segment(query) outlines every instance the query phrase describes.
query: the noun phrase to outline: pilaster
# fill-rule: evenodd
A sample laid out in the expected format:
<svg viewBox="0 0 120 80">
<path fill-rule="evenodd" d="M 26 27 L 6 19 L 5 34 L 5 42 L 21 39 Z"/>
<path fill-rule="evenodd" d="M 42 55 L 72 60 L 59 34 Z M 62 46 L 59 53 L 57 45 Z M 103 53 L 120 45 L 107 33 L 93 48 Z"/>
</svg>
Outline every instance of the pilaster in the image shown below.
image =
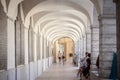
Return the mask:
<svg viewBox="0 0 120 80">
<path fill-rule="evenodd" d="M 38 32 L 36 36 L 37 36 L 36 39 L 37 37 L 36 41 L 36 45 L 37 55 L 37 60 L 41 59 L 40 58 L 40 34 Z"/>
<path fill-rule="evenodd" d="M 47 41 L 45 35 L 44 37 L 44 58 L 47 58 L 47 50 L 46 52 L 47 48 L 47 43 L 46 45 Z"/>
<path fill-rule="evenodd" d="M 21 19 L 20 10 L 18 10 L 18 15 L 15 21 L 15 60 L 16 68 L 19 64 L 20 65 L 24 64 L 24 58 L 25 60 L 24 55 L 25 53 L 24 52 L 25 48 L 24 50 L 25 46 L 24 48 L 24 39 L 25 41 L 24 36 L 24 27 L 23 23 Z M 20 9 L 19 7 L 18 9 Z"/>
<path fill-rule="evenodd" d="M 43 56 L 45 55 L 44 52 L 45 54 L 44 49 L 44 36 L 42 34 L 42 59 L 46 58 Z"/>
<path fill-rule="evenodd" d="M 34 61 L 34 54 L 33 47 L 34 49 L 33 44 L 34 33 L 32 28 L 30 24 L 30 27 L 28 31 L 28 43 L 29 41 L 28 46 L 28 52 L 29 58 L 28 57 L 29 61 L 30 62 Z"/>
</svg>

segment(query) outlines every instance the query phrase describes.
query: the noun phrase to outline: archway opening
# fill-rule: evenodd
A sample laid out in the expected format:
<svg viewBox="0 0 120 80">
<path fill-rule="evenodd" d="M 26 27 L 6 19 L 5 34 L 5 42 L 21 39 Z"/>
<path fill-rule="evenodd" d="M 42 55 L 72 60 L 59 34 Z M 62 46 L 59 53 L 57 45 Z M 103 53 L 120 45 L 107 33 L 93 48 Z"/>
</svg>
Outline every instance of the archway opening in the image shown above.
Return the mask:
<svg viewBox="0 0 120 80">
<path fill-rule="evenodd" d="M 54 42 L 53 52 L 54 51 L 53 53 L 54 59 L 55 64 L 56 63 L 60 63 L 58 62 L 62 63 L 62 58 L 64 55 L 65 62 L 68 63 L 72 63 L 73 59 L 73 55 L 75 54 L 74 46 L 74 42 L 71 38 L 67 37 L 63 37 L 59 39 Z M 59 61 L 59 56 L 61 59 L 61 61 Z"/>
</svg>

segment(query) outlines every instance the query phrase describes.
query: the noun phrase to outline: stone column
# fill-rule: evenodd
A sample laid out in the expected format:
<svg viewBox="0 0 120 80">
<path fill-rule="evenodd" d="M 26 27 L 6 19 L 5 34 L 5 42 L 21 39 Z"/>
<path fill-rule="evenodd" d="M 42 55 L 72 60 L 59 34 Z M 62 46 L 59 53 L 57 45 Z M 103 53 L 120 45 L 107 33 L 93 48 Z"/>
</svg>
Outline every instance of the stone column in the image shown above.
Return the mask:
<svg viewBox="0 0 120 80">
<path fill-rule="evenodd" d="M 42 42 L 41 46 L 42 46 L 41 50 L 42 48 L 42 69 L 44 72 L 45 68 L 45 57 L 44 44 L 44 37 L 45 36 L 41 35 Z"/>
<path fill-rule="evenodd" d="M 75 52 L 77 55 L 77 43 L 76 41 L 74 47 L 75 45 Z"/>
<path fill-rule="evenodd" d="M 86 51 L 90 53 L 91 53 L 91 33 L 89 32 L 85 33 L 87 34 L 86 37 L 86 46 L 87 50 Z"/>
<path fill-rule="evenodd" d="M 100 29 L 100 47 L 99 45 L 100 49 L 99 47 L 100 51 L 100 62 L 99 77 L 102 79 L 100 80 L 105 79 L 109 79 L 110 74 L 111 70 L 113 55 L 113 52 L 116 51 L 116 25 L 115 10 L 115 6 L 112 1 L 113 0 L 103 0 L 103 13 L 100 17 L 99 15 Z"/>
<path fill-rule="evenodd" d="M 84 38 L 81 39 L 81 41 L 82 51 L 81 55 L 82 53 L 82 57 L 84 57 L 84 47 L 85 49 L 84 45 L 85 47 L 84 42 Z"/>
<path fill-rule="evenodd" d="M 120 0 L 114 0 L 114 1 L 116 4 L 116 16 L 117 28 L 116 26 L 117 30 L 117 46 L 118 60 L 118 80 L 120 80 Z"/>
<path fill-rule="evenodd" d="M 42 39 L 43 41 L 42 36 L 40 33 L 40 61 L 42 59 L 43 53 L 42 55 L 43 50 L 42 47 L 43 49 L 42 45 L 43 47 L 42 43 Z"/>
<path fill-rule="evenodd" d="M 42 34 L 42 59 L 46 58 L 44 56 L 44 36 Z"/>
<path fill-rule="evenodd" d="M 49 58 L 49 44 L 47 38 L 46 41 L 46 57 Z"/>
<path fill-rule="evenodd" d="M 36 42 L 37 54 L 37 60 L 40 60 L 40 36 L 38 32 L 37 34 L 37 35 L 36 39 L 37 37 Z"/>
<path fill-rule="evenodd" d="M 79 62 L 80 60 L 80 55 L 81 53 L 79 51 L 80 47 L 79 46 L 79 40 L 75 42 L 75 52 L 76 50 L 75 54 L 76 53 L 78 57 L 77 56 L 78 60 L 78 66 L 80 66 Z"/>
<path fill-rule="evenodd" d="M 83 50 L 82 45 L 82 39 L 80 39 L 80 60 L 82 57 L 82 53 L 83 51 L 82 48 Z"/>
<path fill-rule="evenodd" d="M 85 57 L 86 47 L 86 37 L 83 37 L 83 42 L 84 48 L 83 51 L 84 49 L 83 53 Z"/>
<path fill-rule="evenodd" d="M 10 18 L 8 18 L 7 23 L 8 21 L 7 25 L 8 29 L 7 27 L 7 44 L 8 42 L 7 47 L 7 54 L 8 52 L 7 57 L 8 55 L 7 59 L 8 57 L 7 64 L 8 69 L 12 69 L 15 68 L 15 20 L 13 20 Z"/>
<path fill-rule="evenodd" d="M 29 53 L 28 55 L 29 51 L 28 46 L 29 48 L 28 44 L 29 46 L 28 42 L 29 42 L 28 38 L 29 40 L 28 28 L 24 27 L 24 48 L 25 46 L 24 50 L 25 48 L 24 52 L 25 54 L 24 61 L 25 59 L 25 64 L 28 64 L 29 60 Z"/>
<path fill-rule="evenodd" d="M 47 50 L 48 56 L 48 67 L 50 67 L 51 58 L 50 53 L 50 41 L 48 39 L 47 43 L 47 47 L 48 51 Z"/>
<path fill-rule="evenodd" d="M 51 41 L 49 41 L 49 57 L 52 57 L 52 50 Z"/>
<path fill-rule="evenodd" d="M 81 40 L 79 38 L 79 45 L 78 43 L 79 47 L 78 51 L 79 49 L 79 54 L 78 59 L 79 57 L 78 62 L 80 62 L 81 56 Z"/>
<path fill-rule="evenodd" d="M 46 38 L 44 36 L 44 57 L 46 60 L 47 56 L 47 55 L 46 51 L 47 53 L 46 49 L 47 51 L 46 45 L 47 47 L 46 42 Z"/>
<path fill-rule="evenodd" d="M 96 63 L 97 58 L 99 53 L 99 27 L 92 27 L 91 30 L 91 36 L 92 34 L 91 39 L 91 45 L 92 43 L 91 48 L 91 71 L 96 71 L 97 70 Z"/>
<path fill-rule="evenodd" d="M 37 61 L 37 55 L 38 57 L 37 52 L 37 46 L 36 48 L 37 42 L 37 35 L 34 31 L 33 38 L 33 50 L 34 62 Z"/>
<path fill-rule="evenodd" d="M 31 27 L 31 25 L 28 33 L 28 38 L 29 42 L 28 46 L 29 56 L 29 62 L 35 61 L 34 60 L 34 54 L 33 47 L 34 49 L 33 45 L 34 47 L 33 43 L 34 39 L 33 41 L 34 35 L 34 33 Z"/>
<path fill-rule="evenodd" d="M 20 15 L 20 11 L 15 22 L 15 55 L 16 55 L 15 57 L 16 61 L 15 59 L 16 68 L 19 64 L 20 65 L 24 64 L 24 53 L 25 55 L 24 50 L 24 26 L 21 19 Z"/>
</svg>

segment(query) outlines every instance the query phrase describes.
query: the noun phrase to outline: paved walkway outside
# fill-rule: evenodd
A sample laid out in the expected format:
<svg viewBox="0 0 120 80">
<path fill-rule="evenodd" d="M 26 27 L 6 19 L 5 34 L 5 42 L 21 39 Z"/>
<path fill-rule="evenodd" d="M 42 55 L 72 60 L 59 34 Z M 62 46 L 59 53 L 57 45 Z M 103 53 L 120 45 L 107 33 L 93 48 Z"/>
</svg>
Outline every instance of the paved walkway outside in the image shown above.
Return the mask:
<svg viewBox="0 0 120 80">
<path fill-rule="evenodd" d="M 71 64 L 63 64 L 65 65 L 59 64 L 55 64 L 53 65 L 49 68 L 47 68 L 49 69 L 44 72 L 43 73 L 41 76 L 36 79 L 37 80 L 78 80 L 76 76 L 77 72 L 77 69 L 79 69 Z"/>
</svg>

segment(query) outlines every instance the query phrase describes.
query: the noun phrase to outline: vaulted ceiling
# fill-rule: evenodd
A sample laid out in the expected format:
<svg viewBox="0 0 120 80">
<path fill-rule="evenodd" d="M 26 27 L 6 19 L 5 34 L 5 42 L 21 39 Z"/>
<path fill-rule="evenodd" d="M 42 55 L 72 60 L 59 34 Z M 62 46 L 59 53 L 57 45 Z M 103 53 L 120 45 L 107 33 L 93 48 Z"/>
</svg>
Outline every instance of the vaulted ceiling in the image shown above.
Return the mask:
<svg viewBox="0 0 120 80">
<path fill-rule="evenodd" d="M 20 3 L 21 5 L 22 19 L 26 28 L 29 28 L 29 25 L 32 24 L 32 27 L 36 33 L 39 33 L 48 39 L 48 40 L 53 41 L 58 39 L 62 37 L 69 37 L 76 41 L 86 36 L 86 32 L 89 31 L 90 27 L 93 23 L 93 11 L 95 7 L 99 15 L 100 13 L 101 15 L 101 9 L 102 0 L 6 0 L 6 2 L 9 2 L 8 11 L 9 12 L 7 12 L 9 16 L 13 16 L 15 14 L 10 15 L 11 11 L 15 12 L 16 10 L 17 9 L 12 10 L 10 9 L 14 9 L 11 7 L 14 7 L 18 5 Z M 5 3 L 3 2 L 5 1 L 1 0 L 2 3 Z M 12 5 L 13 3 L 14 5 L 14 6 Z"/>
</svg>

